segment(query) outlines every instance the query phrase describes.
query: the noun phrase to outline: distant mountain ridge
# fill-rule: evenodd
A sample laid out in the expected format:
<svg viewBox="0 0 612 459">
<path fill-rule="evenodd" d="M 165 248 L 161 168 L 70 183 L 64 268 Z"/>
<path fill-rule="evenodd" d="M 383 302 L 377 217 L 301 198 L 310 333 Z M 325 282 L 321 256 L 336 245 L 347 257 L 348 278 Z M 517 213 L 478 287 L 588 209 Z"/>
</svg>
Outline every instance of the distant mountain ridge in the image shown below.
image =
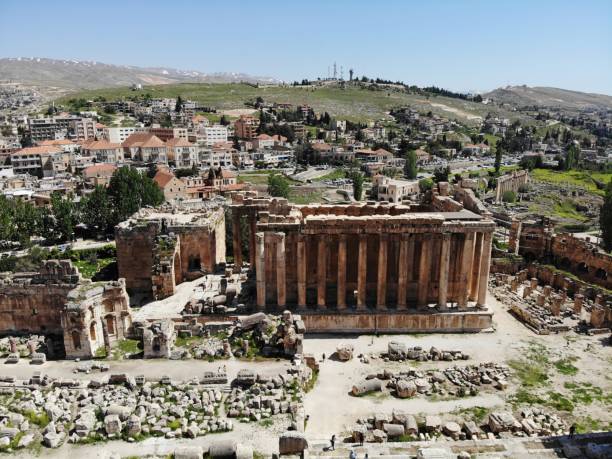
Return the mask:
<svg viewBox="0 0 612 459">
<path fill-rule="evenodd" d="M 39 86 L 44 88 L 81 89 L 95 89 L 136 84 L 151 85 L 194 82 L 225 83 L 234 82 L 269 83 L 277 83 L 281 81 L 274 78 L 254 76 L 243 73 L 204 73 L 197 71 L 189 71 L 160 67 L 147 68 L 143 67 L 107 64 L 94 61 L 85 61 L 70 59 L 28 58 L 0 58 L 0 80 L 11 80 L 27 85 Z"/>
<path fill-rule="evenodd" d="M 525 106 L 536 105 L 540 107 L 559 108 L 570 110 L 601 109 L 612 109 L 612 96 L 600 94 L 588 93 L 549 87 L 530 87 L 524 85 L 520 86 L 510 86 L 499 88 L 484 94 L 483 97 L 491 99 L 496 102 L 503 103 L 507 103 L 516 106 Z"/>
</svg>

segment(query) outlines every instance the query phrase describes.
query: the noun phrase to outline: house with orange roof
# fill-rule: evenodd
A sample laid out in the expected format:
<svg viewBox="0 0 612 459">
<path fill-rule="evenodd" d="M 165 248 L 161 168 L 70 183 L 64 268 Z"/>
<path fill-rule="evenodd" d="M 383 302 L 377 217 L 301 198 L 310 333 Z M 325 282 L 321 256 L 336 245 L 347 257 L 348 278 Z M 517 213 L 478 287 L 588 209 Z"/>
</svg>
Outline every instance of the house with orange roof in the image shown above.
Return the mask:
<svg viewBox="0 0 612 459">
<path fill-rule="evenodd" d="M 167 148 L 165 143 L 156 136 L 150 133 L 142 132 L 131 134 L 122 144 L 124 150 L 125 158 L 129 157 L 133 161 L 137 161 L 145 163 L 161 163 L 166 164 L 168 160 L 167 157 Z"/>
<path fill-rule="evenodd" d="M 68 139 L 56 139 L 54 140 L 44 140 L 37 142 L 37 146 L 52 146 L 61 148 L 64 152 L 73 153 L 79 148 L 79 144 L 76 143 Z"/>
<path fill-rule="evenodd" d="M 189 168 L 197 164 L 197 155 L 198 147 L 187 140 L 182 138 L 172 138 L 166 141 L 167 153 L 169 162 L 173 162 L 177 168 Z"/>
<path fill-rule="evenodd" d="M 81 149 L 84 156 L 91 156 L 99 163 L 109 163 L 113 164 L 125 161 L 124 160 L 124 151 L 122 145 L 117 143 L 112 143 L 104 139 L 102 140 L 97 140 L 92 142 L 84 143 Z"/>
<path fill-rule="evenodd" d="M 110 164 L 96 164 L 84 168 L 81 173 L 83 178 L 85 182 L 92 186 L 107 186 L 113 174 L 117 169 L 116 165 Z"/>
<path fill-rule="evenodd" d="M 171 202 L 175 202 L 183 200 L 187 198 L 186 189 L 186 184 L 180 179 L 175 176 L 171 171 L 164 167 L 160 167 L 155 175 L 153 179 L 162 190 L 166 201 Z"/>
</svg>

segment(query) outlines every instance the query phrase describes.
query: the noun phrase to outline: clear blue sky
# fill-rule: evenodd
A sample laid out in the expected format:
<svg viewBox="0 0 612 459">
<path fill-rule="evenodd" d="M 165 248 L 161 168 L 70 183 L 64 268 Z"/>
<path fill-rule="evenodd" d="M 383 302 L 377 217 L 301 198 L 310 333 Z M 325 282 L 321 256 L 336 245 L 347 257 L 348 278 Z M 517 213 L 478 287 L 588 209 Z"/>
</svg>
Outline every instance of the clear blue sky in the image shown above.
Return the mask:
<svg viewBox="0 0 612 459">
<path fill-rule="evenodd" d="M 358 75 L 378 76 L 420 85 L 436 85 L 455 90 L 487 90 L 507 84 L 541 85 L 612 94 L 612 0 L 547 1 L 543 0 L 385 1 L 372 0 L 198 1 L 171 0 L 26 1 L 1 0 L 0 57 L 34 57 L 69 58 L 144 66 L 163 66 L 209 72 L 230 71 L 277 77 L 286 80 L 326 76 L 328 67 L 335 61 L 346 70 L 353 67 Z"/>
</svg>

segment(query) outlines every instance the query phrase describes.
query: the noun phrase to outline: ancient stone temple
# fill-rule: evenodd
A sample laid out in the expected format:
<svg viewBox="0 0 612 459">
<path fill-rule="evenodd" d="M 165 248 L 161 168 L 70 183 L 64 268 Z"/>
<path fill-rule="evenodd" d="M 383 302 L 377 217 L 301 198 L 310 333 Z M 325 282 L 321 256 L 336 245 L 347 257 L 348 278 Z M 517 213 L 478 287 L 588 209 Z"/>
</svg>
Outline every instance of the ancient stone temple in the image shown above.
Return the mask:
<svg viewBox="0 0 612 459">
<path fill-rule="evenodd" d="M 257 306 L 259 310 L 282 310 L 288 308 L 300 312 L 308 332 L 402 331 L 476 331 L 491 326 L 491 313 L 485 308 L 492 239 L 495 224 L 489 219 L 464 208 L 450 197 L 433 195 L 428 204 L 403 205 L 371 202 L 347 205 L 289 205 L 286 200 L 252 198 L 236 195 L 232 207 L 234 247 L 241 246 L 241 218 L 249 218 L 249 257 L 256 273 Z M 235 252 L 236 265 L 242 264 L 242 254 Z"/>
<path fill-rule="evenodd" d="M 21 273 L 7 274 L 0 278 L 0 335 L 17 335 L 38 334 L 46 336 L 49 340 L 50 350 L 58 343 L 57 355 L 64 355 L 69 358 L 92 358 L 100 348 L 108 349 L 116 342 L 125 338 L 131 326 L 131 312 L 124 281 L 102 282 L 94 283 L 81 277 L 77 269 L 67 260 L 51 260 L 44 262 L 38 273 Z"/>
<path fill-rule="evenodd" d="M 529 182 L 529 172 L 526 170 L 519 170 L 517 171 L 513 171 L 497 178 L 496 189 L 495 202 L 500 203 L 503 198 L 503 194 L 508 191 L 518 193 L 521 187 L 527 185 Z"/>
<path fill-rule="evenodd" d="M 173 294 L 177 284 L 194 279 L 214 271 L 217 265 L 225 262 L 225 221 L 223 208 L 215 208 L 176 212 L 153 209 L 143 209 L 128 220 L 119 224 L 115 229 L 115 237 L 117 248 L 117 258 L 119 277 L 125 278 L 127 288 L 130 293 L 146 298 L 162 299 Z"/>
</svg>

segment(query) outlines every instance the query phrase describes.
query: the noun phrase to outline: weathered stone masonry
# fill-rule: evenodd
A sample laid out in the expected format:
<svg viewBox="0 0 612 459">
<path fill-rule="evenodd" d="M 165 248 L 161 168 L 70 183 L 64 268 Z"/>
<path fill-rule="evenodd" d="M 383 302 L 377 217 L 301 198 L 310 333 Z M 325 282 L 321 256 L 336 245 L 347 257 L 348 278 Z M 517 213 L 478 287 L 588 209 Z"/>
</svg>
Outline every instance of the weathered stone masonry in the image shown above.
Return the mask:
<svg viewBox="0 0 612 459">
<path fill-rule="evenodd" d="M 147 209 L 141 211 L 115 228 L 119 277 L 125 278 L 127 288 L 130 293 L 158 299 L 168 297 L 174 293 L 176 285 L 214 271 L 216 266 L 225 262 L 225 221 L 223 208 L 210 210 L 200 210 L 189 213 L 174 213 Z"/>
<path fill-rule="evenodd" d="M 454 212 L 431 212 L 425 207 L 381 204 L 301 206 L 293 206 L 281 199 L 266 200 L 237 197 L 232 206 L 235 228 L 239 227 L 241 215 L 248 215 L 251 229 L 255 220 L 255 230 L 249 232 L 249 254 L 257 276 L 257 306 L 259 310 L 289 308 L 300 310 L 309 331 L 420 330 L 477 330 L 490 326 L 491 314 L 485 310 L 492 237 L 495 223 L 465 209 Z M 240 247 L 240 231 L 234 231 L 234 247 Z"/>
<path fill-rule="evenodd" d="M 0 279 L 0 334 L 8 335 L 29 334 L 38 334 L 50 337 L 51 343 L 57 342 L 64 346 L 61 353 L 70 358 L 86 358 L 93 357 L 98 349 L 103 347 L 108 349 L 114 343 L 126 337 L 131 326 L 131 312 L 128 298 L 123 280 L 112 282 L 92 282 L 81 278 L 77 269 L 67 260 L 50 260 L 45 262 L 38 273 L 23 273 L 9 274 Z"/>
</svg>

